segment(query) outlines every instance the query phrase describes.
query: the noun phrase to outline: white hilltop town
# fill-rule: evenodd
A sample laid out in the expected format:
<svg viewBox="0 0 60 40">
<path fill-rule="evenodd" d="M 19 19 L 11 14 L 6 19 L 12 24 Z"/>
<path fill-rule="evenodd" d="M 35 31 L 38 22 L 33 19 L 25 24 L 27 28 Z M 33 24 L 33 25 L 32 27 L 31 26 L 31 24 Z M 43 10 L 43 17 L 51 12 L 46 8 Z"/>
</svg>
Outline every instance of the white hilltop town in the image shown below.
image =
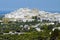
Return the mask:
<svg viewBox="0 0 60 40">
<path fill-rule="evenodd" d="M 12 21 L 17 21 L 17 20 L 25 22 L 28 20 L 29 21 L 33 21 L 35 19 L 32 19 L 32 17 L 37 16 L 37 20 L 42 21 L 43 20 L 56 21 L 60 22 L 60 14 L 59 13 L 55 13 L 47 12 L 35 9 L 23 8 L 21 8 L 19 9 L 7 14 L 5 14 L 4 18 L 9 18 L 11 22 Z"/>
<path fill-rule="evenodd" d="M 34 9 L 29 9 L 29 8 L 20 8 L 21 9 L 15 10 L 15 11 L 5 14 L 2 20 L 0 20 L 0 25 L 3 26 L 4 29 L 5 27 L 10 27 L 10 26 L 12 27 L 11 29 L 12 29 L 12 31 L 10 30 L 8 33 L 3 33 L 5 35 L 5 34 L 19 34 L 20 35 L 20 34 L 26 34 L 24 33 L 25 32 L 29 31 L 30 29 L 34 29 L 32 31 L 37 31 L 40 32 L 40 31 L 43 32 L 45 30 L 43 29 L 45 26 L 48 26 L 50 30 L 51 29 L 53 32 L 55 29 L 59 29 L 60 30 L 60 13 L 51 13 L 51 12 L 42 11 L 34 8 Z M 19 30 L 16 30 L 17 28 L 13 28 L 18 26 L 19 28 L 18 28 Z M 13 32 L 13 30 L 16 30 L 16 31 Z M 50 35 L 52 32 L 49 32 Z M 6 20 L 3 20 L 3 19 L 6 19 Z M 48 21 L 47 23 L 46 21 Z M 45 22 L 44 22 L 45 19 Z M 55 23 L 55 22 L 57 22 Z M 20 32 L 20 31 L 22 31 Z M 7 21 L 7 22 L 6 22 Z M 20 29 L 21 28 L 21 29 Z M 52 29 L 51 28 L 52 28 Z M 19 31 L 19 32 L 18 31 Z"/>
</svg>

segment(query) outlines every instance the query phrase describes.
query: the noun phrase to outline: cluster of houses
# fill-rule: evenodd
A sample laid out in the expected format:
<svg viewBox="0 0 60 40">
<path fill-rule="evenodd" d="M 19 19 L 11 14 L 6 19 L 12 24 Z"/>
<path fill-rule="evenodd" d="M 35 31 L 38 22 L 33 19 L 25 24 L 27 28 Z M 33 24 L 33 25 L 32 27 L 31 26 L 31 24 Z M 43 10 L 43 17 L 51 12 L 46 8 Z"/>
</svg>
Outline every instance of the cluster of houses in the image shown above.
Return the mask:
<svg viewBox="0 0 60 40">
<path fill-rule="evenodd" d="M 58 13 L 54 13 L 42 11 L 35 9 L 23 8 L 21 8 L 19 9 L 7 14 L 5 14 L 4 18 L 9 18 L 10 21 L 18 21 L 18 20 L 26 22 L 27 20 L 29 21 L 33 21 L 35 20 L 31 18 L 34 16 L 37 16 L 37 20 L 43 21 L 41 20 L 43 20 L 56 21 L 60 22 L 60 14 Z"/>
<path fill-rule="evenodd" d="M 26 22 L 28 19 L 28 22 L 36 20 L 31 18 L 36 16 L 38 21 L 44 22 L 42 21 L 45 20 L 49 20 L 51 22 L 47 23 L 43 23 L 41 24 L 39 23 L 35 25 L 31 25 L 31 27 L 35 28 L 35 30 L 39 32 L 40 31 L 44 31 L 40 29 L 41 28 L 37 26 L 43 25 L 47 24 L 45 25 L 54 25 L 54 22 L 52 21 L 58 21 L 60 24 L 60 14 L 58 13 L 53 13 L 55 14 L 43 11 L 40 11 L 36 9 L 31 9 L 33 10 L 26 8 L 21 8 L 17 10 L 8 14 L 5 14 L 5 17 L 2 18 L 9 18 L 9 21 L 21 21 Z M 11 30 L 9 33 L 2 33 L 5 34 L 20 34 L 18 35 L 22 34 L 24 34 L 19 32 L 20 33 L 16 32 L 13 33 Z M 29 25 L 24 25 L 24 27 L 26 30 L 30 30 L 30 29 Z M 1 19 L 0 22 L 1 26 L 3 23 L 3 21 Z M 21 27 L 23 26 L 22 24 Z"/>
</svg>

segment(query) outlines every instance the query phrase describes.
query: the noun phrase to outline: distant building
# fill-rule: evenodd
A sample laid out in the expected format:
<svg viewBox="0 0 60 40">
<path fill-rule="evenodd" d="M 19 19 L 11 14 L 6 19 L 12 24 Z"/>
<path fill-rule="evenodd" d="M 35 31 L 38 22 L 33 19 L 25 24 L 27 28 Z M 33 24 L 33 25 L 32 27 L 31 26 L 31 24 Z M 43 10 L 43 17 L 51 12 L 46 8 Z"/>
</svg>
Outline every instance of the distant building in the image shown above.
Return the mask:
<svg viewBox="0 0 60 40">
<path fill-rule="evenodd" d="M 3 22 L 1 19 L 0 22 Z"/>
</svg>

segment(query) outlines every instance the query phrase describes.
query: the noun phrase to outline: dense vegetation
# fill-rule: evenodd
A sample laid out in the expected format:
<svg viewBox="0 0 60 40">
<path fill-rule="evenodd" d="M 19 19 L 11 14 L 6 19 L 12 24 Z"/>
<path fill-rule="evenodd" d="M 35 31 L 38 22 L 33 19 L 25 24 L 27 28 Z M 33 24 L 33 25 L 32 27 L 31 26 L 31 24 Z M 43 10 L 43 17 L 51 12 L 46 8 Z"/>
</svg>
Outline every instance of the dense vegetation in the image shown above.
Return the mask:
<svg viewBox="0 0 60 40">
<path fill-rule="evenodd" d="M 43 31 L 36 31 L 36 29 L 31 27 L 30 27 L 31 25 L 35 25 L 39 23 L 41 24 L 47 22 L 49 22 L 44 20 L 44 22 L 37 21 L 37 20 L 31 22 L 25 21 L 27 22 L 16 22 L 18 21 L 14 22 L 10 21 L 11 22 L 7 21 L 10 19 L 4 19 L 2 20 L 4 21 L 2 25 L 0 22 L 0 40 L 60 40 L 60 30 L 56 29 L 53 31 L 51 30 L 55 27 L 60 27 L 60 23 L 55 22 L 55 24 L 53 25 L 41 25 L 43 26 L 39 25 L 39 28 Z M 5 34 L 5 35 L 2 33 L 9 33 L 11 31 L 20 33 L 18 32 L 24 32 L 24 34 L 19 34 L 21 35 L 15 34 L 11 35 L 13 34 Z M 25 29 L 24 30 L 24 25 L 29 25 L 30 28 L 30 29 L 31 30 Z M 23 25 L 23 27 L 20 26 Z M 35 18 L 36 18 L 36 17 L 35 16 Z M 22 29 L 23 29 L 23 30 L 22 31 Z M 51 33 L 50 34 L 50 32 L 51 32 Z"/>
</svg>

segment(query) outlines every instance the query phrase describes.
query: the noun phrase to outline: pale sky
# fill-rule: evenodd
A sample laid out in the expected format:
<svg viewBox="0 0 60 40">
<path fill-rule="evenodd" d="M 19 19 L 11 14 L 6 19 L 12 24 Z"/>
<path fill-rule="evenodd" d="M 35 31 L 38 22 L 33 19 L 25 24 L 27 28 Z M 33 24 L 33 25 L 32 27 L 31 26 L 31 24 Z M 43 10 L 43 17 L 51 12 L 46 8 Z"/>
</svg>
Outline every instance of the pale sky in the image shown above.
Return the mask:
<svg viewBox="0 0 60 40">
<path fill-rule="evenodd" d="M 14 10 L 20 8 L 28 8 L 26 7 L 31 8 L 37 8 L 41 10 L 50 11 L 60 11 L 60 0 L 0 0 L 0 10 L 5 10 L 3 9 L 8 10 Z"/>
</svg>

